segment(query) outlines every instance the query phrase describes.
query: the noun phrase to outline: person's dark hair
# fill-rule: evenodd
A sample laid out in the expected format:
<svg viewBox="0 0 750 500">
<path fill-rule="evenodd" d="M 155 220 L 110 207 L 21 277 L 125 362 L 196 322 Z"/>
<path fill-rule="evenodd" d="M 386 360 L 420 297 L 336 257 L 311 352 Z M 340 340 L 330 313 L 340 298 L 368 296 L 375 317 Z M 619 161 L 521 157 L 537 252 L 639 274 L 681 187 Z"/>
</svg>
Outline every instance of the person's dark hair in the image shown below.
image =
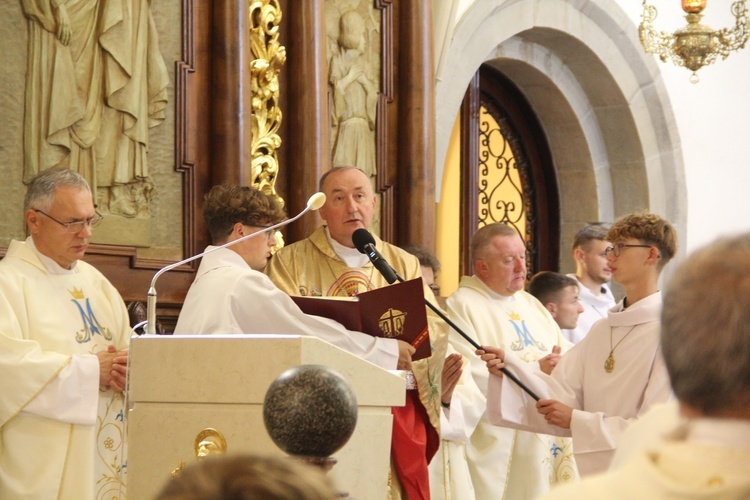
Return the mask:
<svg viewBox="0 0 750 500">
<path fill-rule="evenodd" d="M 59 167 L 54 167 L 42 171 L 33 178 L 29 183 L 24 200 L 24 212 L 32 208 L 38 210 L 49 211 L 53 205 L 55 190 L 62 187 L 71 187 L 91 192 L 90 188 L 86 180 L 79 174 L 67 168 Z"/>
<path fill-rule="evenodd" d="M 750 408 L 750 232 L 740 236 L 722 239 L 693 253 L 675 272 L 664 293 L 661 324 L 661 347 L 674 392 L 680 401 L 708 416 L 721 416 Z"/>
<path fill-rule="evenodd" d="M 319 470 L 291 458 L 279 457 L 264 457 L 248 455 L 233 455 L 221 457 L 208 457 L 185 468 L 178 477 L 171 479 L 157 496 L 155 500 L 249 500 L 253 499 L 276 500 L 327 500 L 336 498 L 337 494 L 330 480 Z"/>
<path fill-rule="evenodd" d="M 594 223 L 586 226 L 579 230 L 575 235 L 573 240 L 572 249 L 573 250 L 580 247 L 587 251 L 588 243 L 592 241 L 607 241 L 608 228 L 603 223 Z"/>
<path fill-rule="evenodd" d="M 413 244 L 409 244 L 401 247 L 405 251 L 417 257 L 421 266 L 431 268 L 435 274 L 441 270 L 441 265 L 438 259 L 431 253 L 421 246 Z"/>
<path fill-rule="evenodd" d="M 224 243 L 232 231 L 232 227 L 238 222 L 250 226 L 263 226 L 280 222 L 285 218 L 285 213 L 279 202 L 273 196 L 268 195 L 253 187 L 230 185 L 219 185 L 212 188 L 204 198 L 203 215 L 214 244 Z"/>
<path fill-rule="evenodd" d="M 666 220 L 655 214 L 646 212 L 640 212 L 624 216 L 617 220 L 608 231 L 607 240 L 614 244 L 629 238 L 640 240 L 646 244 L 655 246 L 659 251 L 660 258 L 658 267 L 659 271 L 675 256 L 677 249 L 677 234 L 673 226 Z"/>
<path fill-rule="evenodd" d="M 572 286 L 578 288 L 578 282 L 574 279 L 566 275 L 550 271 L 541 271 L 533 276 L 527 286 L 527 292 L 537 298 L 542 304 L 553 303 L 558 303 L 560 292 L 566 288 Z"/>
</svg>

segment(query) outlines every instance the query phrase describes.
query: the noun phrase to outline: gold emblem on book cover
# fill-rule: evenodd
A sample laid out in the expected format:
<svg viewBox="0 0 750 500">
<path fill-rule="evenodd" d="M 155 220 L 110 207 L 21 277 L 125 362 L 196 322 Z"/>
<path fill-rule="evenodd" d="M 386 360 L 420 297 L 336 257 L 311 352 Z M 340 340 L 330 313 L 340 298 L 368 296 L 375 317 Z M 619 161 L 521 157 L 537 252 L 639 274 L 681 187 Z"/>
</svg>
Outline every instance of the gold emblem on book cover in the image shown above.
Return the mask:
<svg viewBox="0 0 750 500">
<path fill-rule="evenodd" d="M 390 307 L 384 314 L 380 316 L 378 325 L 380 329 L 385 337 L 398 337 L 404 333 L 405 322 L 407 313 L 401 311 Z"/>
</svg>

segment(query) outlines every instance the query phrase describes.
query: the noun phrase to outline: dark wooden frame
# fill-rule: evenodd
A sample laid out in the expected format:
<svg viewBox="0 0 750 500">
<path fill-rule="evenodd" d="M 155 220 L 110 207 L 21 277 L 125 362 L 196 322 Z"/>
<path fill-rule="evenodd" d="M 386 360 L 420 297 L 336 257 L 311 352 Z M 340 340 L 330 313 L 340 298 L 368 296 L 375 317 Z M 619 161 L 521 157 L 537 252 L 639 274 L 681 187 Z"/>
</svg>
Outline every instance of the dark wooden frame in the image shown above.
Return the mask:
<svg viewBox="0 0 750 500">
<path fill-rule="evenodd" d="M 175 171 L 182 175 L 182 255 L 188 257 L 200 252 L 210 241 L 200 213 L 202 196 L 212 185 L 223 182 L 250 183 L 250 133 L 247 117 L 250 110 L 248 0 L 209 2 L 182 0 L 182 59 L 175 64 Z M 373 6 L 382 12 L 382 95 L 378 104 L 377 159 L 380 172 L 377 188 L 382 195 L 382 237 L 396 243 L 417 243 L 434 250 L 435 202 L 434 155 L 434 96 L 431 9 L 429 2 L 395 2 L 391 0 L 373 0 Z M 291 215 L 299 212 L 316 189 L 319 176 L 330 166 L 324 0 L 279 0 L 284 16 L 280 28 L 281 43 L 287 47 L 287 62 L 280 75 L 280 102 L 285 115 L 279 132 L 284 142 L 278 152 L 280 167 L 276 187 Z M 97 267 L 117 287 L 126 302 L 144 301 L 155 272 L 173 261 L 139 258 L 135 247 L 93 244 L 84 259 Z M 162 275 L 157 284 L 158 299 L 157 317 L 167 331 L 171 331 L 197 267 L 198 260 Z M 288 243 L 309 236 L 319 221 L 310 213 L 288 228 Z"/>
<path fill-rule="evenodd" d="M 417 243 L 434 250 L 435 205 L 434 142 L 434 74 L 431 8 L 428 2 L 395 2 L 391 0 L 373 0 L 373 7 L 381 11 L 381 83 L 377 109 L 376 148 L 378 174 L 375 189 L 381 196 L 381 235 L 385 240 L 397 243 Z M 281 41 L 287 48 L 288 58 L 281 77 L 282 109 L 285 116 L 281 131 L 283 143 L 279 152 L 280 170 L 276 189 L 286 201 L 288 212 L 293 215 L 301 210 L 310 195 L 317 190 L 317 182 L 321 174 L 330 168 L 330 134 L 325 36 L 325 0 L 281 0 L 285 20 L 281 29 Z M 286 242 L 293 242 L 308 236 L 319 222 L 310 214 L 286 229 Z"/>
<path fill-rule="evenodd" d="M 528 177 L 525 181 L 529 189 L 525 190 L 534 215 L 529 222 L 530 240 L 527 245 L 529 258 L 527 264 L 530 274 L 543 270 L 558 270 L 560 250 L 560 205 L 557 178 L 545 132 L 537 118 L 531 105 L 519 89 L 496 68 L 486 64 L 481 66 L 469 85 L 461 109 L 461 186 L 460 275 L 469 275 L 473 273 L 469 249 L 472 234 L 476 231 L 479 218 L 477 205 L 478 181 L 478 146 L 480 105 L 483 97 L 501 110 L 512 124 L 529 164 Z"/>
</svg>

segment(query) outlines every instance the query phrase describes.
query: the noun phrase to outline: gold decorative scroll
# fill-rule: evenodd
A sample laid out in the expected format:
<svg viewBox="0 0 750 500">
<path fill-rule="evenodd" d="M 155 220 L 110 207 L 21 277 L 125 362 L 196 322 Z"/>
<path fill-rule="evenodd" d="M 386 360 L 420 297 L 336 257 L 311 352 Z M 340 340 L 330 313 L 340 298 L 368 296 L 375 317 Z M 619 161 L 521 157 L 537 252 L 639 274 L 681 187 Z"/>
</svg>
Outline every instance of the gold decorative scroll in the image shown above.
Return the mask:
<svg viewBox="0 0 750 500">
<path fill-rule="evenodd" d="M 282 143 L 278 131 L 282 118 L 282 113 L 278 103 L 279 95 L 279 85 L 278 76 L 281 68 L 286 60 L 286 48 L 279 44 L 279 26 L 282 16 L 281 9 L 277 0 L 252 0 L 249 7 L 251 61 L 250 66 L 251 75 L 252 109 L 251 121 L 252 139 L 251 148 L 252 156 L 251 173 L 254 187 L 274 196 L 283 203 L 275 190 L 275 182 L 278 171 L 277 150 Z"/>
</svg>

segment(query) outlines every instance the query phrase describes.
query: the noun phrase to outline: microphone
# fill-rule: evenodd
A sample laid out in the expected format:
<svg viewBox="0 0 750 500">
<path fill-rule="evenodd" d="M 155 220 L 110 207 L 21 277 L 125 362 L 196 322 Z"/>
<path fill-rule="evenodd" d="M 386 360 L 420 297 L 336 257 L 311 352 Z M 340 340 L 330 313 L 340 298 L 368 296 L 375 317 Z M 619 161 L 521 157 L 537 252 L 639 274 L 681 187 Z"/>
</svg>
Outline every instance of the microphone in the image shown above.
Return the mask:
<svg viewBox="0 0 750 500">
<path fill-rule="evenodd" d="M 381 255 L 375 246 L 375 240 L 367 229 L 361 228 L 354 231 L 352 238 L 353 243 L 359 252 L 367 255 L 369 259 L 383 276 L 390 285 L 396 281 L 404 281 Z"/>
<path fill-rule="evenodd" d="M 361 228 L 354 231 L 352 238 L 354 245 L 360 253 L 366 254 L 373 264 L 388 282 L 390 284 L 397 280 L 401 283 L 405 281 L 390 265 L 375 248 L 375 239 L 367 229 Z M 475 348 L 483 350 L 481 346 L 464 332 L 453 322 L 438 308 L 425 298 L 425 304 Z M 534 392 L 512 373 L 505 368 L 500 370 L 537 402 L 540 398 Z"/>
<path fill-rule="evenodd" d="M 308 199 L 305 209 L 293 218 L 285 220 L 256 232 L 249 234 L 193 256 L 168 265 L 156 272 L 151 282 L 147 297 L 147 315 L 146 334 L 152 335 L 156 334 L 156 311 L 157 293 L 155 288 L 155 284 L 158 278 L 163 274 L 179 266 L 192 261 L 214 251 L 225 248 L 246 240 L 268 232 L 273 231 L 296 220 L 309 211 L 315 211 L 322 207 L 326 200 L 325 194 L 321 192 L 317 192 Z"/>
</svg>

